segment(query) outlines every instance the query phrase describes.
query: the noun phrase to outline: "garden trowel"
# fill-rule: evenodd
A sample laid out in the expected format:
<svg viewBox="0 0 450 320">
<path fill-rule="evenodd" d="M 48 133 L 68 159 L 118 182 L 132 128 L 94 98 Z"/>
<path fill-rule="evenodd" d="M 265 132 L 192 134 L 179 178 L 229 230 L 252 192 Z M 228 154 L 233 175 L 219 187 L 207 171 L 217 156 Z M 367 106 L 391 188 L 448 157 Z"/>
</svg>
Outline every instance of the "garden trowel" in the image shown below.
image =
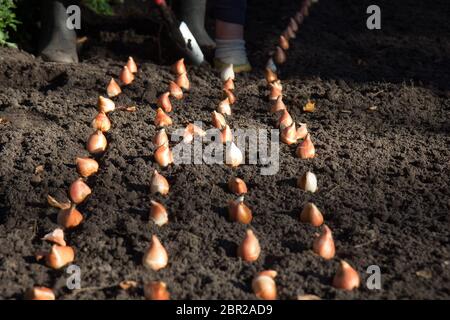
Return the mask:
<svg viewBox="0 0 450 320">
<path fill-rule="evenodd" d="M 204 61 L 204 56 L 196 40 L 185 22 L 179 22 L 173 12 L 171 8 L 167 5 L 165 0 L 154 0 L 154 2 L 159 8 L 161 12 L 163 18 L 168 27 L 169 31 L 169 35 L 174 42 L 177 47 L 184 55 L 187 60 L 193 64 L 199 65 Z"/>
</svg>

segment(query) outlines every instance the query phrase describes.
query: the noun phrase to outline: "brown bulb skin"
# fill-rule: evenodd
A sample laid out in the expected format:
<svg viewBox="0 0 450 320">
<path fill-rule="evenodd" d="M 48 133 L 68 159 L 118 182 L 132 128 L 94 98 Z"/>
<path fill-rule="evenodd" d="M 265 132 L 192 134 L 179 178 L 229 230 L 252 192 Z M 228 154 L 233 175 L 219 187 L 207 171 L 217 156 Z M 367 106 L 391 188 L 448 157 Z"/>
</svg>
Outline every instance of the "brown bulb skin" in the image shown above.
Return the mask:
<svg viewBox="0 0 450 320">
<path fill-rule="evenodd" d="M 65 209 L 61 209 L 58 214 L 57 219 L 57 224 L 66 229 L 69 229 L 77 227 L 83 221 L 83 217 L 81 213 L 76 209 L 74 205 L 72 207 Z"/>
<path fill-rule="evenodd" d="M 87 145 L 87 149 L 89 153 L 93 154 L 97 154 L 101 153 L 105 151 L 107 147 L 107 141 L 105 135 L 99 130 L 98 130 L 92 134 L 91 135 L 88 140 Z"/>
<path fill-rule="evenodd" d="M 315 149 L 314 145 L 311 140 L 309 132 L 305 138 L 299 145 L 297 148 L 296 153 L 299 158 L 304 159 L 311 159 L 315 157 Z"/>
<path fill-rule="evenodd" d="M 358 272 L 353 268 L 345 261 L 341 260 L 338 270 L 336 274 L 333 279 L 333 283 L 332 283 L 335 288 L 350 291 L 359 287 L 360 283 L 360 278 Z"/>
<path fill-rule="evenodd" d="M 53 245 L 50 252 L 45 256 L 46 265 L 52 268 L 53 269 L 59 269 L 74 261 L 75 253 L 72 247 L 69 246 L 65 246 Z"/>
<path fill-rule="evenodd" d="M 107 94 L 109 98 L 117 96 L 122 92 L 120 87 L 114 79 L 115 78 L 111 78 L 111 79 L 107 87 Z"/>
<path fill-rule="evenodd" d="M 328 260 L 332 259 L 335 255 L 335 246 L 331 231 L 328 226 L 324 225 L 323 228 L 322 234 L 319 235 L 315 240 L 313 244 L 313 251 L 320 256 L 326 260 Z"/>
<path fill-rule="evenodd" d="M 256 275 L 252 282 L 252 287 L 253 291 L 258 298 L 264 300 L 273 300 L 277 299 L 277 292 L 276 285 L 274 279 L 278 273 L 273 270 L 265 270 Z"/>
<path fill-rule="evenodd" d="M 153 281 L 144 285 L 144 295 L 147 300 L 170 300 L 170 294 L 167 289 L 167 287 L 165 283 L 161 281 Z"/>
<path fill-rule="evenodd" d="M 129 70 L 127 66 L 124 66 L 120 74 L 119 78 L 124 85 L 128 85 L 132 83 L 134 79 L 134 77 L 133 73 Z"/>
<path fill-rule="evenodd" d="M 274 56 L 275 57 L 273 57 L 276 64 L 280 65 L 285 63 L 287 58 L 284 50 L 278 46 L 277 45 L 276 50 Z"/>
<path fill-rule="evenodd" d="M 81 178 L 76 180 L 70 185 L 69 190 L 69 196 L 73 203 L 78 204 L 82 203 L 92 192 L 92 191 L 88 185 L 87 185 Z"/>
<path fill-rule="evenodd" d="M 240 246 L 239 245 L 237 253 L 239 257 L 241 257 L 244 261 L 248 262 L 252 262 L 256 261 L 259 257 L 261 250 L 259 242 L 252 230 L 248 229 L 246 232 L 246 235 Z"/>
<path fill-rule="evenodd" d="M 239 196 L 247 193 L 247 186 L 244 180 L 241 179 L 236 177 L 232 177 L 228 182 L 228 187 L 231 192 Z"/>
<path fill-rule="evenodd" d="M 36 286 L 26 291 L 25 295 L 25 299 L 28 300 L 55 300 L 55 296 L 53 292 L 50 288 L 44 287 L 40 287 Z"/>
<path fill-rule="evenodd" d="M 301 222 L 310 224 L 313 226 L 317 227 L 322 225 L 324 221 L 323 215 L 322 214 L 319 210 L 314 204 L 309 202 L 309 203 L 305 204 L 305 205 L 300 215 L 300 220 Z"/>
<path fill-rule="evenodd" d="M 251 209 L 247 207 L 243 201 L 243 197 L 240 197 L 238 200 L 232 201 L 229 204 L 228 213 L 229 211 L 229 217 L 231 221 L 239 222 L 245 224 L 249 224 L 252 220 L 252 214 Z"/>
<path fill-rule="evenodd" d="M 99 167 L 99 165 L 97 161 L 93 159 L 89 158 L 77 158 L 76 160 L 77 172 L 83 177 L 88 177 L 94 174 L 98 171 Z"/>
</svg>

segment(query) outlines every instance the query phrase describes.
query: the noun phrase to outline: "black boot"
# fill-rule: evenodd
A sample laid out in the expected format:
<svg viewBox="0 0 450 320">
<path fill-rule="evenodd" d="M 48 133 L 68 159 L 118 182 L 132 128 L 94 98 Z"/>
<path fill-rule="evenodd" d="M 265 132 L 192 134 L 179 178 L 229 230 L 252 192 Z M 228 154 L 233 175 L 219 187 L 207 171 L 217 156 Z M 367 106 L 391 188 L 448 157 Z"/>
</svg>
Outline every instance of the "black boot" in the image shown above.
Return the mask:
<svg viewBox="0 0 450 320">
<path fill-rule="evenodd" d="M 182 0 L 181 2 L 180 19 L 186 23 L 200 46 L 202 47 L 215 48 L 215 43 L 210 37 L 206 31 L 204 23 L 205 22 L 206 0 Z"/>
<path fill-rule="evenodd" d="M 43 0 L 42 13 L 42 27 L 40 41 L 40 54 L 43 59 L 47 61 L 66 63 L 78 63 L 78 58 L 76 46 L 76 32 L 67 28 L 66 23 L 67 17 L 66 8 L 61 1 Z"/>
</svg>

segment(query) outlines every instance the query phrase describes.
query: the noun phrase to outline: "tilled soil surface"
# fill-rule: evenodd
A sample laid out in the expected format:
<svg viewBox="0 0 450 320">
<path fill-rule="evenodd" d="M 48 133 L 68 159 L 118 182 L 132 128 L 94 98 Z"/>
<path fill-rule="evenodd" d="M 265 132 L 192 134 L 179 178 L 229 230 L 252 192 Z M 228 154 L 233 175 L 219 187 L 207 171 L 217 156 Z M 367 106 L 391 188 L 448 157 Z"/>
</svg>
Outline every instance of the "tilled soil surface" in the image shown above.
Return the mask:
<svg viewBox="0 0 450 320">
<path fill-rule="evenodd" d="M 167 67 L 146 56 L 155 37 L 128 30 L 92 31 L 80 63 L 72 66 L 47 63 L 24 51 L 0 48 L 0 117 L 7 120 L 0 127 L 0 297 L 6 299 L 21 298 L 25 290 L 34 285 L 53 287 L 58 299 L 143 299 L 142 284 L 148 280 L 164 280 L 174 299 L 253 299 L 250 281 L 256 272 L 270 268 L 278 271 L 276 280 L 280 299 L 293 299 L 299 294 L 315 294 L 326 299 L 450 299 L 449 211 L 450 207 L 450 31 L 448 1 L 438 0 L 429 3 L 413 1 L 378 1 L 382 11 L 382 30 L 371 31 L 365 28 L 367 1 L 343 1 L 321 0 L 313 8 L 288 52 L 288 62 L 280 69 L 286 102 L 295 121 L 308 123 L 317 152 L 316 159 L 303 161 L 295 157 L 295 146 L 280 145 L 280 170 L 275 176 L 261 176 L 259 165 L 242 165 L 235 171 L 223 165 L 178 165 L 160 171 L 170 180 L 171 190 L 167 197 L 150 197 L 149 190 L 151 171 L 158 166 L 152 158 L 151 139 L 156 132 L 153 123 L 156 96 L 165 90 L 172 75 Z M 50 248 L 39 238 L 56 227 L 56 210 L 46 204 L 47 193 L 63 199 L 70 183 L 77 177 L 73 159 L 86 155 L 85 143 L 91 131 L 90 123 L 95 114 L 97 95 L 103 94 L 110 77 L 116 76 L 129 54 L 133 54 L 140 67 L 137 79 L 116 99 L 119 105 L 137 105 L 137 113 L 116 112 L 111 115 L 113 126 L 107 137 L 109 144 L 107 152 L 99 158 L 101 170 L 87 182 L 95 192 L 79 208 L 86 219 L 78 229 L 66 233 L 67 242 L 76 248 L 76 264 L 81 267 L 82 290 L 71 291 L 65 287 L 68 274 L 50 269 L 34 260 L 35 251 Z M 238 77 L 236 93 L 238 100 L 229 121 L 232 128 L 273 128 L 276 119 L 268 113 L 267 93 L 262 71 L 269 52 L 297 6 L 297 1 L 249 1 L 247 34 L 249 54 L 255 71 Z M 192 89 L 170 114 L 177 128 L 199 119 L 210 127 L 210 114 L 221 99 L 220 81 L 213 69 L 189 67 Z M 226 189 L 226 181 L 234 174 L 248 182 L 249 190 L 246 201 L 255 214 L 251 225 L 260 241 L 263 252 L 257 262 L 245 263 L 236 257 L 236 248 L 245 234 L 246 226 L 227 221 L 227 202 L 235 197 Z M 322 211 L 334 235 L 338 255 L 331 261 L 324 261 L 310 251 L 316 229 L 298 222 L 302 204 L 313 200 Z M 169 253 L 169 267 L 157 272 L 146 271 L 140 261 L 152 234 L 157 234 Z M 340 258 L 349 261 L 360 273 L 363 285 L 357 291 L 345 292 L 334 289 L 330 284 Z M 170 224 L 159 228 L 148 221 L 150 198 L 163 202 L 169 210 Z M 295 186 L 295 179 L 308 169 L 317 174 L 320 191 L 307 195 Z M 369 290 L 365 284 L 369 265 L 379 265 L 382 273 L 382 290 Z M 136 280 L 139 286 L 126 291 L 117 287 L 122 280 Z M 315 113 L 303 113 L 302 106 L 311 98 L 317 105 Z M 35 175 L 36 166 L 44 165 L 44 172 Z M 133 50 L 127 51 L 127 40 Z"/>
</svg>

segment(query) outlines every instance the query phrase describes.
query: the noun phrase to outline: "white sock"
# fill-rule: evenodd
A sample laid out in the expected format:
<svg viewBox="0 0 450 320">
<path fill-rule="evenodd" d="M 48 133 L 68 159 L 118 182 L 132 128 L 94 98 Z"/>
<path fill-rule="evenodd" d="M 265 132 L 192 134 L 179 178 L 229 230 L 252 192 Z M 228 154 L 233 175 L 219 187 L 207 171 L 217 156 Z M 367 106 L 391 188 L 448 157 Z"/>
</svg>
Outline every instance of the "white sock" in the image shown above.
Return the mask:
<svg viewBox="0 0 450 320">
<path fill-rule="evenodd" d="M 228 40 L 216 39 L 216 43 L 215 58 L 219 59 L 222 62 L 228 64 L 239 65 L 248 64 L 248 61 L 245 46 L 245 40 L 240 39 L 232 40 Z"/>
</svg>

